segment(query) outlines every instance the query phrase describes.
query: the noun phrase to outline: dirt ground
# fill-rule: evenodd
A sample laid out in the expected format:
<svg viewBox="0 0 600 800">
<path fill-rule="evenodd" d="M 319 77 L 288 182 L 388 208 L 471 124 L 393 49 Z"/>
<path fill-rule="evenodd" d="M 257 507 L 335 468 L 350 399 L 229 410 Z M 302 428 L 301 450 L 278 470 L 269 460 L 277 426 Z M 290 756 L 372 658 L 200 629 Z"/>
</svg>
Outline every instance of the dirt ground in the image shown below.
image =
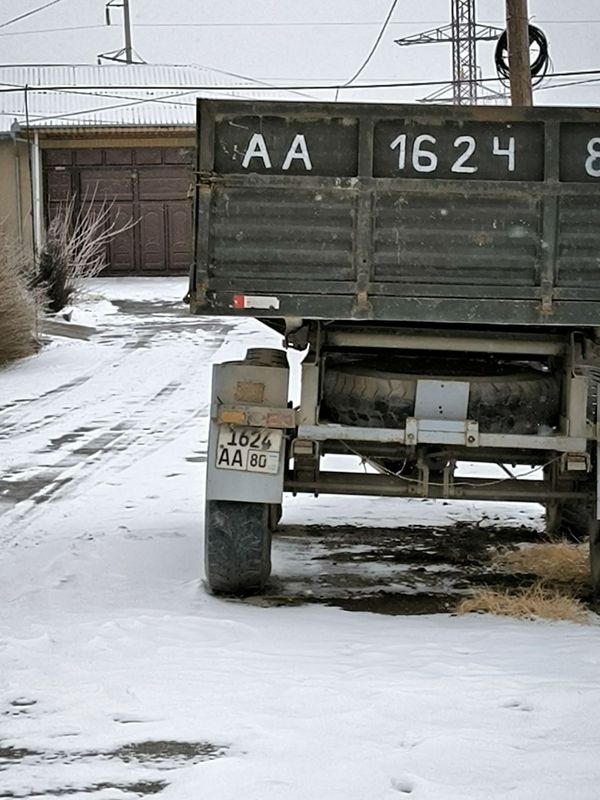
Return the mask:
<svg viewBox="0 0 600 800">
<path fill-rule="evenodd" d="M 349 611 L 364 611 L 385 614 L 424 614 L 453 612 L 460 600 L 480 587 L 499 589 L 531 585 L 536 579 L 535 575 L 510 574 L 493 561 L 497 554 L 545 540 L 544 534 L 533 527 L 504 527 L 487 524 L 485 519 L 478 524 L 459 522 L 450 527 L 408 526 L 395 529 L 346 525 L 335 527 L 282 525 L 274 535 L 273 558 L 276 574 L 264 595 L 243 601 L 260 605 L 316 603 L 340 607 Z M 598 607 L 584 589 L 582 598 L 596 611 Z"/>
</svg>

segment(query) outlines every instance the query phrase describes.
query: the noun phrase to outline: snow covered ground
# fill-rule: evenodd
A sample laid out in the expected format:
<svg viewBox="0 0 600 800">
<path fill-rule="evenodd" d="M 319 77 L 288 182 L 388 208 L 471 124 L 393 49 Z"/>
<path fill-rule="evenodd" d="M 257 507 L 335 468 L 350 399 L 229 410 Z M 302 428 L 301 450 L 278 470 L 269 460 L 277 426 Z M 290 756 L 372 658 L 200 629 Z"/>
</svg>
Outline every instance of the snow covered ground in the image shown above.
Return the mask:
<svg viewBox="0 0 600 800">
<path fill-rule="evenodd" d="M 131 798 L 159 793 L 163 798 L 233 800 L 369 800 L 412 796 L 417 800 L 461 800 L 489 798 L 597 800 L 600 783 L 600 631 L 597 625 L 526 623 L 484 617 L 398 616 L 350 612 L 320 604 L 266 607 L 250 602 L 227 602 L 208 596 L 201 583 L 201 528 L 208 389 L 211 361 L 239 356 L 249 346 L 265 343 L 265 332 L 253 321 L 192 318 L 181 303 L 186 281 L 169 279 L 95 280 L 73 319 L 99 328 L 90 342 L 55 340 L 38 355 L 0 372 L 0 603 L 0 797 Z M 434 527 L 440 536 L 462 524 L 539 527 L 540 508 L 477 503 L 447 504 L 323 497 L 287 501 L 284 520 L 297 530 L 306 523 Z M 275 544 L 274 563 L 282 596 L 290 593 L 306 571 L 308 593 L 321 587 L 330 562 L 309 557 L 306 540 L 284 536 Z M 359 561 L 369 547 L 361 538 L 351 572 L 402 591 L 402 570 Z"/>
</svg>

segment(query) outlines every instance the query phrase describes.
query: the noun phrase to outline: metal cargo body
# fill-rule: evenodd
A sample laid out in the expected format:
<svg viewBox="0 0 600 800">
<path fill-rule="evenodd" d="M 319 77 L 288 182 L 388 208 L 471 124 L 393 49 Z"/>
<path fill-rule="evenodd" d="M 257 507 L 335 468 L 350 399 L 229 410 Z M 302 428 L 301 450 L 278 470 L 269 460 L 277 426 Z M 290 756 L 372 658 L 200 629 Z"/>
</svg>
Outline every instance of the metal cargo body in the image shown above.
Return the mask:
<svg viewBox="0 0 600 800">
<path fill-rule="evenodd" d="M 191 283 L 192 308 L 196 313 L 250 315 L 257 317 L 435 323 L 600 326 L 600 109 L 481 107 L 441 107 L 225 101 L 199 101 L 199 106 L 195 258 Z"/>
</svg>

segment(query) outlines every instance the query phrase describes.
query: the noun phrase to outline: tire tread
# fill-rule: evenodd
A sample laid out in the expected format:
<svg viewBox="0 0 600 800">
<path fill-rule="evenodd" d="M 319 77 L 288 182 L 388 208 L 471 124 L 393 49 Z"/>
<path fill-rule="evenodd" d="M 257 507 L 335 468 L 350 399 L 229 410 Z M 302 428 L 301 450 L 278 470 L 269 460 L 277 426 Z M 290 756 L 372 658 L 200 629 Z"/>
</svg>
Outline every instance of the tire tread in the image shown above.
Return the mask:
<svg viewBox="0 0 600 800">
<path fill-rule="evenodd" d="M 206 502 L 205 531 L 205 567 L 207 583 L 211 591 L 216 594 L 244 595 L 261 591 L 269 578 L 271 567 L 271 533 L 268 522 L 268 505 L 259 503 L 211 500 Z"/>
</svg>

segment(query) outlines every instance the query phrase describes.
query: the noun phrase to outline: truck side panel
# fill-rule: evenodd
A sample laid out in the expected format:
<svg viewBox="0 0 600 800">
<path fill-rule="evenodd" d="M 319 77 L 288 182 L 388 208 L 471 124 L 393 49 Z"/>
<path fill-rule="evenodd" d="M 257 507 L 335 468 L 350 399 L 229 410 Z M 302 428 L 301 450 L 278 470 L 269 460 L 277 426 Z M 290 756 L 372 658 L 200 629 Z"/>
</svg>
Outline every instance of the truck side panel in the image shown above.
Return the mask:
<svg viewBox="0 0 600 800">
<path fill-rule="evenodd" d="M 482 108 L 200 101 L 196 251 L 191 290 L 193 310 L 199 313 L 348 320 L 417 321 L 527 325 L 600 325 L 600 115 L 598 109 Z"/>
</svg>

